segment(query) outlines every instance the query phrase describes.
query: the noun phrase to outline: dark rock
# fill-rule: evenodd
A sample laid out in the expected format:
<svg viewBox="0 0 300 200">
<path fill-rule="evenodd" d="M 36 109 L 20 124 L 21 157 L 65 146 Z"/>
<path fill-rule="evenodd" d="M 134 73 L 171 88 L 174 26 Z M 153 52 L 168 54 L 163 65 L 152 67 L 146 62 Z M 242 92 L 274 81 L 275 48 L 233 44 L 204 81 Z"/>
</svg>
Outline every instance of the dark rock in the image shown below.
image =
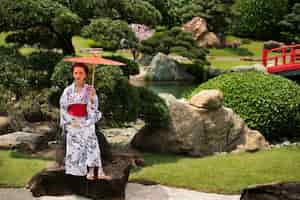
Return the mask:
<svg viewBox="0 0 300 200">
<path fill-rule="evenodd" d="M 16 132 L 12 133 L 3 135 L 0 136 L 0 148 L 5 149 L 16 149 L 22 152 L 28 152 L 32 153 L 45 148 L 47 147 L 48 143 L 44 136 L 44 135 L 39 134 L 35 133 L 21 132 Z"/>
<path fill-rule="evenodd" d="M 279 183 L 260 185 L 252 186 L 247 188 L 242 191 L 241 200 L 300 200 L 300 182 L 288 182 L 286 183 Z"/>
<path fill-rule="evenodd" d="M 83 196 L 97 200 L 125 200 L 125 190 L 128 179 L 131 166 L 131 161 L 123 157 L 114 156 L 113 160 L 108 164 L 104 165 L 104 171 L 113 178 L 110 180 L 95 180 L 91 181 L 81 176 L 74 176 L 65 174 L 65 170 L 62 168 L 52 168 L 46 169 L 37 174 L 31 179 L 27 185 L 27 188 L 32 192 L 33 196 L 37 197 L 47 195 L 61 196 L 62 195 L 75 194 Z"/>
</svg>

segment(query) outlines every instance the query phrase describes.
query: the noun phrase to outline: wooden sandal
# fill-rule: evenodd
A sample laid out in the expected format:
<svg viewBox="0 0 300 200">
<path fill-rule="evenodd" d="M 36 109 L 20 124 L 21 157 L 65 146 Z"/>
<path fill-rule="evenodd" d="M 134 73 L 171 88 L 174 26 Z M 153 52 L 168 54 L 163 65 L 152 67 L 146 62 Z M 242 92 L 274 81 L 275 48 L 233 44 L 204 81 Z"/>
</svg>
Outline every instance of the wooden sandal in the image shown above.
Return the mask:
<svg viewBox="0 0 300 200">
<path fill-rule="evenodd" d="M 112 180 L 112 177 L 103 173 L 104 172 L 100 173 L 98 171 L 98 174 L 97 179 L 110 180 Z"/>
<path fill-rule="evenodd" d="M 95 178 L 93 174 L 88 173 L 86 176 L 87 179 L 90 180 L 95 180 Z"/>
</svg>

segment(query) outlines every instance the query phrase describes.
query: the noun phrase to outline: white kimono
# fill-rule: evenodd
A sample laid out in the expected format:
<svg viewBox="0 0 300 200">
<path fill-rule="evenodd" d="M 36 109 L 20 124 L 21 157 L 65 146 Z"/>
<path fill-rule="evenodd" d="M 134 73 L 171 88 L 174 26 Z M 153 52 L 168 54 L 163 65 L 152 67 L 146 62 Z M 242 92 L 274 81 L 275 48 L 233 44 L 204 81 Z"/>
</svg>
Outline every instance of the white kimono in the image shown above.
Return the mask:
<svg viewBox="0 0 300 200">
<path fill-rule="evenodd" d="M 88 95 L 88 91 L 89 85 L 85 84 L 80 93 L 76 93 L 75 88 L 75 82 L 65 89 L 60 99 L 60 125 L 66 135 L 66 144 L 65 167 L 65 173 L 78 176 L 85 176 L 87 173 L 87 167 L 99 167 L 100 172 L 102 169 L 102 165 L 98 140 L 95 131 L 95 124 L 102 116 L 101 112 L 98 109 L 98 99 L 97 95 L 94 96 L 93 103 L 89 100 Z M 68 106 L 72 104 L 87 104 L 87 117 L 75 117 L 71 115 L 67 112 Z M 71 125 L 71 120 L 77 120 L 79 127 L 75 127 Z"/>
</svg>

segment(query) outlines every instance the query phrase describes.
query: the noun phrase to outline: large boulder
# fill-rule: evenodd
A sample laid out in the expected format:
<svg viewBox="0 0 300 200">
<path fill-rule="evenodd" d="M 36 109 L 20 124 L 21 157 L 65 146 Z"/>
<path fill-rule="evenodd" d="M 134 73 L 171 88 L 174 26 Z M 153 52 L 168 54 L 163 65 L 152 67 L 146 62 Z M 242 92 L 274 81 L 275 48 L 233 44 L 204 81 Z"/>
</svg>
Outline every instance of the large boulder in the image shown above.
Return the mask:
<svg viewBox="0 0 300 200">
<path fill-rule="evenodd" d="M 261 185 L 251 186 L 243 190 L 241 196 L 241 200 L 299 200 L 300 198 L 300 182 L 286 182 L 284 183 L 279 183 L 267 184 Z"/>
<path fill-rule="evenodd" d="M 203 156 L 210 155 L 216 152 L 230 152 L 239 149 L 239 151 L 251 151 L 268 148 L 269 144 L 259 132 L 248 129 L 243 119 L 242 119 L 229 108 L 223 107 L 223 95 L 220 91 L 214 90 L 204 90 L 192 98 L 190 102 L 181 101 L 170 95 L 161 95 L 166 100 L 171 118 L 170 123 L 165 129 L 153 130 L 145 126 L 131 141 L 131 145 L 136 148 L 141 150 L 168 153 L 187 154 L 193 156 Z"/>
<path fill-rule="evenodd" d="M 151 78 L 150 79 L 154 81 L 190 81 L 194 80 L 194 77 L 190 74 L 185 71 L 181 68 L 179 63 L 173 59 L 162 53 L 158 53 L 152 60 L 147 72 L 146 71 L 146 76 L 150 76 Z"/>
<path fill-rule="evenodd" d="M 210 47 L 219 47 L 221 46 L 221 42 L 219 38 L 212 32 L 209 32 L 207 27 L 207 23 L 205 19 L 200 17 L 194 17 L 192 20 L 183 25 L 183 28 L 184 30 L 192 32 L 193 36 L 197 43 L 199 47 L 205 48 Z"/>
</svg>

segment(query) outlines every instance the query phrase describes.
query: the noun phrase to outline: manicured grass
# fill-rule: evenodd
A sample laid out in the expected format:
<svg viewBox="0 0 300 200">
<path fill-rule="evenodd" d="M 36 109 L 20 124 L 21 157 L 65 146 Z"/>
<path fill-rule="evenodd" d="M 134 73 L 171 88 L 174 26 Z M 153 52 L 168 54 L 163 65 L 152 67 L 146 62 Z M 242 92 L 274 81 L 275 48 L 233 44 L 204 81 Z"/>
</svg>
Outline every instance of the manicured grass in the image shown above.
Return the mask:
<svg viewBox="0 0 300 200">
<path fill-rule="evenodd" d="M 222 155 L 203 158 L 188 158 L 180 156 L 149 154 L 144 155 L 146 166 L 140 170 L 131 173 L 130 180 L 145 180 L 157 182 L 161 184 L 192 189 L 200 191 L 223 193 L 239 193 L 244 188 L 250 185 L 267 183 L 281 181 L 293 181 L 300 180 L 300 147 L 290 147 L 288 148 L 275 149 L 268 151 L 263 151 L 252 154 L 244 153 L 233 155 Z"/>
<path fill-rule="evenodd" d="M 263 45 L 263 41 L 261 41 L 249 40 L 249 44 L 243 44 L 238 48 L 233 48 L 215 49 L 210 49 L 210 56 L 229 56 L 233 57 L 238 56 L 247 56 L 260 57 L 261 55 Z"/>
<path fill-rule="evenodd" d="M 221 60 L 213 59 L 209 59 L 209 61 L 211 64 L 211 66 L 213 66 L 219 69 L 224 70 L 230 69 L 237 66 L 246 65 L 251 65 L 258 64 L 261 62 L 253 61 L 249 61 L 233 60 Z"/>
<path fill-rule="evenodd" d="M 31 177 L 41 170 L 46 166 L 48 162 L 51 162 L 49 160 L 37 159 L 31 158 L 22 154 L 18 153 L 12 151 L 0 150 L 0 187 L 24 187 Z"/>
</svg>

